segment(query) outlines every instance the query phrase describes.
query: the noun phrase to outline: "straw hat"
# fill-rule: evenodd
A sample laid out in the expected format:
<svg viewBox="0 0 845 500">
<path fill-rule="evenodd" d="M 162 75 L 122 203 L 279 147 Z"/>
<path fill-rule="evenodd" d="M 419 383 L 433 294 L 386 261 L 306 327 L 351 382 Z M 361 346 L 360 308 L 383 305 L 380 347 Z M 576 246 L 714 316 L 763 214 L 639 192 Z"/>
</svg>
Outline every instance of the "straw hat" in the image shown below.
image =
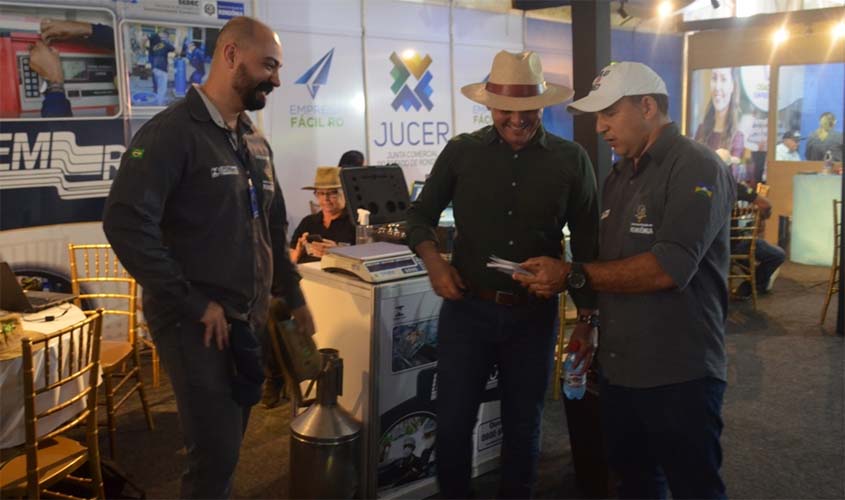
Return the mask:
<svg viewBox="0 0 845 500">
<path fill-rule="evenodd" d="M 533 52 L 511 53 L 503 50 L 496 55 L 493 61 L 488 81 L 464 86 L 461 91 L 466 97 L 473 101 L 491 108 L 509 111 L 521 111 L 538 109 L 564 102 L 573 96 L 574 92 L 569 88 L 544 81 L 542 66 L 539 56 Z"/>
<path fill-rule="evenodd" d="M 336 189 L 341 188 L 340 173 L 340 167 L 318 167 L 315 176 L 314 185 L 301 188 L 305 190 L 330 189 Z"/>
</svg>

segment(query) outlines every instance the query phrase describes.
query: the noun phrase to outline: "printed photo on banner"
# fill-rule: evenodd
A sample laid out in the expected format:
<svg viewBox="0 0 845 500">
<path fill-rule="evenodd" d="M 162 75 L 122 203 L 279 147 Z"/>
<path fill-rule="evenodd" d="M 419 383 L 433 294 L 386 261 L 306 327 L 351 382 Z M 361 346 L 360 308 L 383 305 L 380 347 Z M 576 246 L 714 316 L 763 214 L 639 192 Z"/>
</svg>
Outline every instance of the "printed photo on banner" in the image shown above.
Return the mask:
<svg viewBox="0 0 845 500">
<path fill-rule="evenodd" d="M 765 178 L 765 158 L 768 147 L 768 124 L 769 66 L 746 66 L 695 70 L 692 74 L 689 131 L 694 139 L 706 145 L 715 151 L 723 149 L 730 153 L 732 173 L 738 181 L 750 182 L 754 185 Z"/>
<path fill-rule="evenodd" d="M 37 119 L 113 117 L 120 114 L 122 101 L 119 96 L 118 65 L 115 53 L 115 17 L 109 10 L 89 8 L 58 8 L 34 4 L 23 6 L 0 3 L 0 49 L 0 119 Z"/>
<path fill-rule="evenodd" d="M 842 116 L 845 80 L 845 66 L 841 63 L 816 64 L 780 66 L 778 75 L 777 118 L 777 128 L 776 137 L 779 142 L 775 148 L 775 159 L 779 161 L 826 161 L 841 162 L 843 157 L 843 123 Z"/>
<path fill-rule="evenodd" d="M 220 28 L 208 26 L 142 23 L 131 21 L 122 23 L 122 31 L 129 96 L 133 113 L 138 112 L 153 114 L 176 100 L 183 98 L 191 85 L 204 83 L 207 78 L 210 65 Z"/>
<path fill-rule="evenodd" d="M 437 332 L 437 317 L 395 326 L 392 332 L 392 372 L 395 373 L 431 363 L 436 362 Z"/>
</svg>

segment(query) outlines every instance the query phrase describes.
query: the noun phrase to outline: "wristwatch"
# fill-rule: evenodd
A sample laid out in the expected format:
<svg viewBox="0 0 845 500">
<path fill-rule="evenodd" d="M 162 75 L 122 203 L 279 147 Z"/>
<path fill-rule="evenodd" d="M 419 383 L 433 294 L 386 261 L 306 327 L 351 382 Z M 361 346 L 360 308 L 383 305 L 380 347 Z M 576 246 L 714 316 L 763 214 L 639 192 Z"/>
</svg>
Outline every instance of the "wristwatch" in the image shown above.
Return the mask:
<svg viewBox="0 0 845 500">
<path fill-rule="evenodd" d="M 571 265 L 570 271 L 566 277 L 566 282 L 568 290 L 576 291 L 584 289 L 589 289 L 587 281 L 587 276 L 584 270 L 583 264 L 575 262 Z"/>
<path fill-rule="evenodd" d="M 60 93 L 65 94 L 65 87 L 63 82 L 54 82 L 50 81 L 52 82 L 47 82 L 47 85 L 43 93 L 45 95 L 49 93 Z"/>
<path fill-rule="evenodd" d="M 598 328 L 600 325 L 599 317 L 595 314 L 583 315 L 583 314 L 578 316 L 577 322 L 580 323 L 587 324 L 594 328 Z"/>
</svg>

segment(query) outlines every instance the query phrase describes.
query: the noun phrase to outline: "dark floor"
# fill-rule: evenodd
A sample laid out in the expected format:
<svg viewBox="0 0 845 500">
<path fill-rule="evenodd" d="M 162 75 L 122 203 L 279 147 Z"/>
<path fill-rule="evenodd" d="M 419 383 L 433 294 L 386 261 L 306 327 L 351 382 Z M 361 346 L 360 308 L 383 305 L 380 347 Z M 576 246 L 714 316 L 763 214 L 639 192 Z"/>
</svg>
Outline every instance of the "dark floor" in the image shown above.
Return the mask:
<svg viewBox="0 0 845 500">
<path fill-rule="evenodd" d="M 727 342 L 729 357 L 729 380 L 723 411 L 725 426 L 722 441 L 724 453 L 723 475 L 730 497 L 756 499 L 845 499 L 845 414 L 843 410 L 843 338 L 833 334 L 837 310 L 834 304 L 823 327 L 818 324 L 829 269 L 789 264 L 785 265 L 772 294 L 760 298 L 756 313 L 749 303 L 731 302 Z M 166 381 L 161 387 L 150 391 L 157 429 L 152 433 L 146 430 L 142 413 L 133 409 L 119 420 L 119 462 L 146 491 L 148 498 L 174 498 L 177 494 L 183 457 L 174 400 Z M 238 498 L 286 498 L 288 489 L 288 406 L 269 410 L 254 408 L 237 472 L 234 496 Z M 579 498 L 584 496 L 575 485 L 572 456 L 562 402 L 549 399 L 544 417 L 543 446 L 536 495 L 542 498 Z M 497 475 L 493 472 L 475 480 L 479 498 L 495 496 Z"/>
</svg>

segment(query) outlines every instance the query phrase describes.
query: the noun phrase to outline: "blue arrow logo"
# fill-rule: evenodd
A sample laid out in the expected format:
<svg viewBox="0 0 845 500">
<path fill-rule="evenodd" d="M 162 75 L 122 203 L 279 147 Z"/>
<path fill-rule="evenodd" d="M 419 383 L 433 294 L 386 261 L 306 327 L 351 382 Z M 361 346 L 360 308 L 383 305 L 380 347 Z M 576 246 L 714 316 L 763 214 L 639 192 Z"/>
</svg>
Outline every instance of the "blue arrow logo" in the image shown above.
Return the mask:
<svg viewBox="0 0 845 500">
<path fill-rule="evenodd" d="M 330 71 L 334 48 L 329 51 L 295 81 L 295 84 L 301 84 L 306 86 L 312 98 L 316 98 L 319 88 L 327 83 L 329 72 Z"/>
</svg>

